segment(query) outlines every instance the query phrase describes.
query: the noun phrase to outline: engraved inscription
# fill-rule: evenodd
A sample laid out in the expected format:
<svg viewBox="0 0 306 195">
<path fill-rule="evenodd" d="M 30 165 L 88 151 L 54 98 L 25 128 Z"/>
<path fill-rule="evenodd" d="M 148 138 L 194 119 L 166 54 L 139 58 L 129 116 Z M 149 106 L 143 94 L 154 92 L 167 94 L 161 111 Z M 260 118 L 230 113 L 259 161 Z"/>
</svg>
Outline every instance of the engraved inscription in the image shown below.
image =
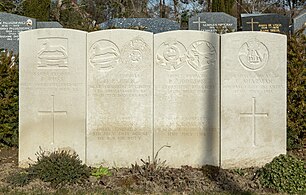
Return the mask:
<svg viewBox="0 0 306 195">
<path fill-rule="evenodd" d="M 186 49 L 183 44 L 175 40 L 170 40 L 161 44 L 158 49 L 156 58 L 157 62 L 158 65 L 165 69 L 170 71 L 174 71 L 177 70 L 183 66 L 186 60 Z"/>
<path fill-rule="evenodd" d="M 108 40 L 99 40 L 92 45 L 90 49 L 89 63 L 94 67 L 102 71 L 107 71 L 112 69 L 116 67 L 120 60 L 120 53 L 118 48 L 115 43 L 112 42 Z"/>
<path fill-rule="evenodd" d="M 196 41 L 190 45 L 187 56 L 187 61 L 188 63 L 194 70 L 199 71 L 207 70 L 208 69 L 215 66 L 217 58 L 216 51 L 212 44 L 208 42 L 204 41 Z"/>
<path fill-rule="evenodd" d="M 104 116 L 102 120 L 95 121 L 94 124 L 96 124 L 93 128 L 92 132 L 90 134 L 100 141 L 116 141 L 114 140 L 123 141 L 138 141 L 150 135 L 148 131 L 143 130 L 136 127 L 143 126 L 144 121 L 140 120 L 139 121 L 135 121 L 135 119 L 129 116 L 116 116 L 110 117 Z M 93 121 L 96 119 L 92 116 L 91 121 Z"/>
<path fill-rule="evenodd" d="M 135 37 L 137 38 L 132 39 L 129 43 L 124 46 L 122 52 L 122 60 L 124 64 L 129 70 L 134 71 L 139 71 L 148 68 L 147 63 L 150 59 L 150 49 L 147 43 L 140 37 Z"/>
<path fill-rule="evenodd" d="M 114 77 L 110 77 L 101 79 L 97 83 L 89 84 L 88 87 L 92 92 L 94 96 L 101 97 L 109 97 L 113 98 L 118 97 L 124 97 L 126 98 L 131 97 L 136 98 L 147 97 L 149 96 L 152 89 L 152 86 L 149 84 L 143 84 L 141 81 L 140 83 L 141 73 L 137 72 L 138 73 L 134 72 L 130 73 L 118 74 L 118 78 Z"/>
<path fill-rule="evenodd" d="M 256 140 L 256 117 L 268 117 L 268 113 L 262 113 L 256 112 L 256 99 L 254 96 L 252 99 L 252 109 L 251 113 L 240 113 L 240 117 L 251 117 L 252 119 L 252 132 L 253 142 L 252 142 L 254 147 L 258 146 L 257 145 Z"/>
<path fill-rule="evenodd" d="M 47 37 L 49 38 L 44 38 L 38 39 L 38 45 L 37 60 L 38 68 L 49 69 L 64 69 L 68 68 L 68 49 L 67 51 L 68 45 L 68 39 L 64 38 L 60 38 L 56 37 L 52 38 L 53 37 Z"/>
<path fill-rule="evenodd" d="M 55 100 L 54 95 L 51 95 L 52 99 L 52 109 L 50 110 L 44 110 L 38 111 L 38 114 L 41 115 L 52 115 L 52 128 L 53 136 L 52 140 L 53 140 L 51 144 L 54 144 L 55 138 L 54 139 L 55 129 L 55 115 L 65 115 L 65 116 L 67 115 L 67 111 L 55 110 Z"/>
<path fill-rule="evenodd" d="M 18 41 L 19 39 L 19 33 L 23 31 L 33 29 L 33 21 L 30 19 L 29 19 L 25 21 L 9 21 L 5 20 L 0 17 L 0 40 L 2 44 L 3 47 L 3 43 L 5 47 L 5 42 L 12 41 Z"/>
<path fill-rule="evenodd" d="M 255 39 L 253 39 L 243 44 L 239 51 L 239 60 L 241 64 L 241 65 L 249 70 L 255 71 L 260 69 L 264 67 L 267 63 L 268 62 L 269 54 L 267 47 L 261 42 Z"/>
<path fill-rule="evenodd" d="M 233 74 L 233 75 L 231 79 L 224 80 L 223 83 L 222 88 L 226 90 L 230 90 L 235 94 L 239 95 L 237 94 L 251 93 L 256 96 L 257 95 L 270 93 L 271 94 L 276 92 L 281 89 L 285 89 L 285 86 L 281 84 L 278 84 L 278 80 L 279 76 L 273 72 L 262 74 L 257 74 L 255 75 L 249 72 L 247 72 L 243 74 L 239 73 L 240 74 Z"/>
</svg>

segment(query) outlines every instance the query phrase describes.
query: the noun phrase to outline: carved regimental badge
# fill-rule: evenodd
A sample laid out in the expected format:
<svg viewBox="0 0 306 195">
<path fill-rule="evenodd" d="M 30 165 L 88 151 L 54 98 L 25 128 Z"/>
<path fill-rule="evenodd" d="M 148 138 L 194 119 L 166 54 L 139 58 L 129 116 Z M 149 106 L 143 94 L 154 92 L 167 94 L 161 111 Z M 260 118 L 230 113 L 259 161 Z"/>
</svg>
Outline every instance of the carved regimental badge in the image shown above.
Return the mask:
<svg viewBox="0 0 306 195">
<path fill-rule="evenodd" d="M 68 45 L 68 39 L 64 38 L 49 37 L 47 38 L 39 38 L 38 41 L 37 64 L 37 68 L 42 69 L 64 69 L 68 68 L 68 49 L 67 51 Z"/>
<path fill-rule="evenodd" d="M 244 43 L 241 47 L 239 51 L 239 60 L 241 64 L 242 65 L 249 70 L 253 70 L 254 71 L 258 70 L 262 68 L 267 64 L 269 56 L 269 53 L 267 48 L 263 43 L 258 41 L 257 39 L 254 39 Z"/>
<path fill-rule="evenodd" d="M 150 64 L 149 59 L 150 61 L 150 49 L 148 45 L 142 38 L 138 37 L 137 37 L 133 39 L 123 47 L 122 52 L 122 59 L 124 66 L 130 70 L 131 71 L 141 71 L 148 67 L 148 64 Z"/>
<path fill-rule="evenodd" d="M 103 71 L 107 71 L 113 69 L 119 63 L 120 57 L 120 53 L 118 48 L 115 43 L 112 42 L 108 40 L 99 40 L 92 45 L 90 49 L 89 62 L 91 65 L 99 70 Z"/>
<path fill-rule="evenodd" d="M 195 70 L 197 71 L 201 71 L 206 70 L 215 66 L 217 59 L 216 51 L 214 47 L 211 43 L 204 41 L 196 41 L 190 45 L 187 56 L 187 61 L 190 66 Z"/>
<path fill-rule="evenodd" d="M 156 59 L 158 65 L 167 70 L 173 71 L 177 70 L 183 66 L 186 59 L 185 58 L 186 49 L 183 44 L 175 40 L 171 40 L 165 42 L 160 45 L 157 51 Z"/>
</svg>

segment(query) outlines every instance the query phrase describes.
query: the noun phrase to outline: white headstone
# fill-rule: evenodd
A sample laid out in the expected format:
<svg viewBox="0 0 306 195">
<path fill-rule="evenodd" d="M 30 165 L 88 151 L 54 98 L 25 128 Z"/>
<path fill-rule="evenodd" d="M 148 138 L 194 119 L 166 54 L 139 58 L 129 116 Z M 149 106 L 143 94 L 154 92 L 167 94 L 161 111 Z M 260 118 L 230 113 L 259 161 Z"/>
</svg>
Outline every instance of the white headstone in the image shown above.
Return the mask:
<svg viewBox="0 0 306 195">
<path fill-rule="evenodd" d="M 91 165 L 128 166 L 138 160 L 146 158 L 152 155 L 153 147 L 153 34 L 148 32 L 118 29 L 116 30 L 106 30 L 90 33 L 88 35 L 88 43 L 87 47 L 88 51 L 88 98 L 87 121 L 87 163 Z"/>
<path fill-rule="evenodd" d="M 20 135 L 19 146 L 19 160 L 20 166 L 26 166 L 28 162 L 37 160 L 35 154 L 40 149 L 50 151 L 60 149 L 75 151 L 84 162 L 85 158 L 85 135 L 86 79 L 86 32 L 64 29 L 40 29 L 20 33 L 20 57 L 19 104 L 20 108 L 19 131 Z"/>
<path fill-rule="evenodd" d="M 241 32 L 226 34 L 221 36 L 221 166 L 225 168 L 261 166 L 270 161 L 277 155 L 286 153 L 286 70 L 287 66 L 286 51 L 286 36 L 284 35 L 261 32 Z"/>
<path fill-rule="evenodd" d="M 159 159 L 166 160 L 168 165 L 178 167 L 182 165 L 201 166 L 205 164 L 218 165 L 219 161 L 219 75 L 219 35 L 200 31 L 173 31 L 154 35 L 154 56 L 154 120 L 154 153 L 157 153 L 159 149 L 166 145 L 171 147 L 161 149 L 158 154 Z"/>
</svg>

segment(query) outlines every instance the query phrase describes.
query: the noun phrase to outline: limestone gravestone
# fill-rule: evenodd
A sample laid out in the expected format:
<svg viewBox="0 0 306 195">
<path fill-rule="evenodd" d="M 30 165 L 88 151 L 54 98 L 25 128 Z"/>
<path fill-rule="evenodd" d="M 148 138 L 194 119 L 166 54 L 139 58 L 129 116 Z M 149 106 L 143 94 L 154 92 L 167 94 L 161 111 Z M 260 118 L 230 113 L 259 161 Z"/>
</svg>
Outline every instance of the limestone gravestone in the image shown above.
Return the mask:
<svg viewBox="0 0 306 195">
<path fill-rule="evenodd" d="M 261 166 L 270 161 L 277 155 L 286 153 L 286 59 L 286 36 L 283 35 L 259 32 L 241 32 L 222 35 L 221 50 L 221 151 L 221 166 L 225 168 Z"/>
<path fill-rule="evenodd" d="M 190 18 L 189 19 L 189 30 L 199 30 L 209 32 L 213 32 L 213 33 L 217 32 L 217 28 L 222 28 L 224 32 L 225 31 L 229 30 L 230 31 L 237 31 L 237 19 L 234 17 L 222 12 L 204 12 Z"/>
<path fill-rule="evenodd" d="M 305 28 L 303 32 L 306 36 L 306 10 L 299 15 L 293 19 L 293 31 L 295 32 L 303 28 Z"/>
<path fill-rule="evenodd" d="M 285 34 L 289 33 L 289 21 L 290 21 L 289 17 L 273 13 L 267 13 L 265 14 L 241 14 L 242 26 L 242 30 L 245 31 L 257 31 L 268 32 L 281 33 L 285 33 Z"/>
<path fill-rule="evenodd" d="M 158 157 L 166 161 L 171 167 L 180 167 L 181 165 L 200 166 L 204 164 L 214 165 L 218 166 L 219 160 L 219 78 L 219 35 L 210 33 L 197 31 L 174 31 L 157 34 L 154 38 L 154 100 L 154 154 L 164 146 L 170 146 L 170 148 L 164 148 L 159 152 Z"/>
<path fill-rule="evenodd" d="M 142 30 L 155 33 L 165 32 L 166 31 L 178 30 L 181 28 L 180 27 L 179 23 L 175 22 L 175 21 L 163 18 L 115 18 L 100 24 L 101 29 L 114 28 L 139 28 L 139 30 Z"/>
<path fill-rule="evenodd" d="M 20 69 L 19 102 L 20 111 L 19 124 L 20 139 L 19 144 L 19 162 L 21 167 L 36 159 L 35 153 L 41 149 L 51 151 L 56 149 L 71 150 L 76 152 L 86 164 L 94 166 L 127 166 L 140 160 L 158 153 L 158 158 L 165 160 L 170 167 L 178 167 L 185 165 L 198 167 L 207 164 L 231 168 L 240 168 L 254 166 L 262 166 L 276 156 L 286 152 L 286 35 L 258 32 L 248 32 L 230 33 L 220 36 L 214 33 L 195 31 L 176 31 L 157 34 L 141 31 L 121 29 L 106 30 L 89 33 L 75 30 L 61 29 L 38 29 L 20 33 Z"/>
<path fill-rule="evenodd" d="M 104 30 L 88 34 L 88 64 L 88 98 L 87 121 L 87 162 L 89 165 L 98 166 L 102 164 L 110 166 L 128 166 L 136 161 L 152 155 L 153 145 L 153 34 L 148 32 L 132 30 L 114 29 L 116 30 Z"/>
<path fill-rule="evenodd" d="M 18 52 L 19 42 L 19 33 L 23 31 L 34 29 L 36 28 L 36 20 L 32 18 L 1 12 L 0 13 L 0 49 L 7 49 L 11 51 Z"/>
<path fill-rule="evenodd" d="M 87 33 L 82 31 L 63 29 L 39 29 L 20 33 L 20 63 L 19 70 L 20 74 L 19 81 L 19 111 L 20 115 L 19 122 L 19 132 L 20 136 L 19 145 L 19 160 L 20 166 L 26 166 L 29 161 L 28 158 L 32 160 L 36 160 L 35 153 L 41 149 L 49 151 L 57 149 L 68 149 L 76 152 L 84 162 L 85 160 L 85 148 L 86 92 L 86 41 Z"/>
</svg>

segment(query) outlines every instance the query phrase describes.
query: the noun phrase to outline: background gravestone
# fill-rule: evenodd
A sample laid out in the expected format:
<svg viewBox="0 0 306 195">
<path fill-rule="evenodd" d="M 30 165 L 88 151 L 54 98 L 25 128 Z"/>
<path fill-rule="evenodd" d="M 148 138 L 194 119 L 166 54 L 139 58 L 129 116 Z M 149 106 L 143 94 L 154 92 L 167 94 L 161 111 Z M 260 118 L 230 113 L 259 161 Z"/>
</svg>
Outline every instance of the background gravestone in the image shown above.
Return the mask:
<svg viewBox="0 0 306 195">
<path fill-rule="evenodd" d="M 305 28 L 303 32 L 306 36 L 306 11 L 305 9 L 302 13 L 293 19 L 293 31 L 295 32 L 303 28 L 304 26 Z"/>
<path fill-rule="evenodd" d="M 165 160 L 167 164 L 173 167 L 179 167 L 182 165 L 188 165 L 198 167 L 207 164 L 219 166 L 219 77 L 219 35 L 205 32 L 185 30 L 187 31 L 179 31 L 167 32 L 154 35 L 154 100 L 154 154 L 166 144 L 171 148 L 163 148 L 158 154 L 158 158 Z"/>
<path fill-rule="evenodd" d="M 286 48 L 287 42 L 285 35 L 259 32 L 240 32 L 238 33 L 229 33 L 221 36 L 221 121 L 221 166 L 224 168 L 239 168 L 255 166 L 262 166 L 266 163 L 270 162 L 275 156 L 286 153 L 286 86 L 287 52 Z"/>
<path fill-rule="evenodd" d="M 148 32 L 134 30 L 120 29 L 113 29 L 94 32 L 88 34 L 87 53 L 88 80 L 87 133 L 87 164 L 95 166 L 99 166 L 102 164 L 106 166 L 129 166 L 136 161 L 141 164 L 140 159 L 146 158 L 152 156 L 153 146 L 153 34 Z"/>
<path fill-rule="evenodd" d="M 234 17 L 222 12 L 204 12 L 190 18 L 189 19 L 189 30 L 199 30 L 209 32 L 213 32 L 213 33 L 217 31 L 216 28 L 221 27 L 225 30 L 228 29 L 232 31 L 237 31 L 237 19 Z"/>
<path fill-rule="evenodd" d="M 62 149 L 75 151 L 80 157 L 83 162 L 85 161 L 85 150 L 86 88 L 86 41 L 87 33 L 80 31 L 68 29 L 37 29 L 20 33 L 20 51 L 19 58 L 20 62 L 19 71 L 19 153 L 19 162 L 20 166 L 25 166 L 37 159 L 35 153 L 41 149 L 51 151 L 58 149 Z"/>
<path fill-rule="evenodd" d="M 114 28 L 133 28 L 150 32 L 157 33 L 168 31 L 177 30 L 181 29 L 180 28 L 180 24 L 174 21 L 168 19 L 162 18 L 115 18 L 100 24 L 101 29 Z"/>
<path fill-rule="evenodd" d="M 37 27 L 38 29 L 41 28 L 63 28 L 63 26 L 58 22 L 52 21 L 42 22 L 38 21 L 37 23 Z"/>
<path fill-rule="evenodd" d="M 36 19 L 31 18 L 8 13 L 0 12 L 0 49 L 4 49 L 13 50 L 14 52 L 18 52 L 19 50 L 19 32 L 20 32 L 37 28 L 36 27 Z"/>
<path fill-rule="evenodd" d="M 289 23 L 290 19 L 289 17 L 273 13 L 267 13 L 263 14 L 241 14 L 242 26 L 242 30 L 245 31 L 259 31 L 266 32 L 285 33 L 285 34 L 289 33 Z"/>
</svg>

